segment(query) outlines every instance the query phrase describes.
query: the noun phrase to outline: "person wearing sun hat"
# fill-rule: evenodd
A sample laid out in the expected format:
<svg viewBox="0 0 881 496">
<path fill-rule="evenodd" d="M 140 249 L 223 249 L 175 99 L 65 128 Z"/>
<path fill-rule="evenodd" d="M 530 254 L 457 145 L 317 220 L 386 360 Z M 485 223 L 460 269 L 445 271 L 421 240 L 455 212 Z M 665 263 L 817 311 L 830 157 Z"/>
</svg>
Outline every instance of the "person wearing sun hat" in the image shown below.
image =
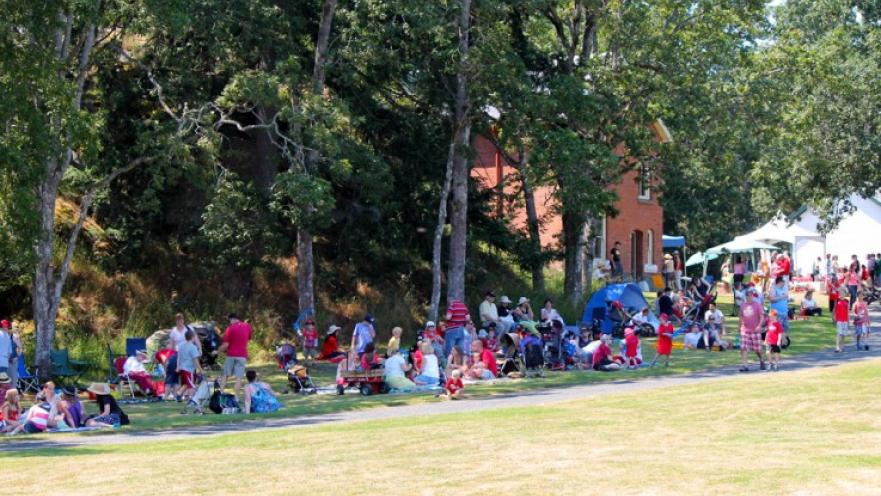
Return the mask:
<svg viewBox="0 0 881 496">
<path fill-rule="evenodd" d="M 92 383 L 86 390 L 95 395 L 99 414 L 90 416 L 86 421 L 86 427 L 113 427 L 119 425 L 129 425 L 129 418 L 122 410 L 112 395 L 112 391 L 110 387 L 107 383 Z"/>
<path fill-rule="evenodd" d="M 12 389 L 13 387 L 11 379 L 9 375 L 5 372 L 0 372 L 0 398 L 3 398 L 7 390 Z"/>
<path fill-rule="evenodd" d="M 515 322 L 528 321 L 534 321 L 535 319 L 534 313 L 530 305 L 530 301 L 527 297 L 523 296 L 519 298 L 517 307 L 512 312 L 513 318 Z"/>
<path fill-rule="evenodd" d="M 318 360 L 323 360 L 336 361 L 345 357 L 345 353 L 339 350 L 339 347 L 337 334 L 341 329 L 341 327 L 334 325 L 330 325 L 327 330 L 320 355 L 318 356 Z"/>
</svg>

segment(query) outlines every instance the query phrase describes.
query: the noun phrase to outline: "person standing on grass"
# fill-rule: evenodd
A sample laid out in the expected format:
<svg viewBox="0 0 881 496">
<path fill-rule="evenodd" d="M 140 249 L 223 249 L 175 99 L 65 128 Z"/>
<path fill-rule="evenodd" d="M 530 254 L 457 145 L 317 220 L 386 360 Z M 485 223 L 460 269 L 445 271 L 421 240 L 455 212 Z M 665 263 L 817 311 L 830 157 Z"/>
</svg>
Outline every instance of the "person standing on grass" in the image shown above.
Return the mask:
<svg viewBox="0 0 881 496">
<path fill-rule="evenodd" d="M 854 324 L 854 333 L 856 341 L 856 350 L 859 351 L 863 349 L 868 352 L 869 348 L 867 343 L 870 326 L 868 307 L 861 293 L 858 293 L 856 302 L 853 306 Z M 861 340 L 865 343 L 861 349 Z"/>
<path fill-rule="evenodd" d="M 766 367 L 762 350 L 761 330 L 764 322 L 764 310 L 761 304 L 754 299 L 756 293 L 755 290 L 747 291 L 746 300 L 740 311 L 740 350 L 742 365 L 739 371 L 744 372 L 749 371 L 748 360 L 748 354 L 753 351 L 758 358 L 760 363 L 760 370 L 766 370 Z"/>
<path fill-rule="evenodd" d="M 777 310 L 778 316 L 778 321 L 781 325 L 785 333 L 788 334 L 789 330 L 788 308 L 789 296 L 788 290 L 786 283 L 785 276 L 778 276 L 775 281 L 774 285 L 769 292 L 770 308 Z"/>
<path fill-rule="evenodd" d="M 653 367 L 657 365 L 659 357 L 663 356 L 665 360 L 664 368 L 669 367 L 669 360 L 672 350 L 672 339 L 674 332 L 674 327 L 669 321 L 669 316 L 665 313 L 661 313 L 659 316 L 660 323 L 658 327 L 658 336 L 656 346 L 656 354 L 650 366 Z"/>
<path fill-rule="evenodd" d="M 841 298 L 836 301 L 833 313 L 833 319 L 836 325 L 836 353 L 841 353 L 843 350 L 844 341 L 848 333 L 849 312 L 850 304 L 846 298 Z"/>
<path fill-rule="evenodd" d="M 770 309 L 768 317 L 769 321 L 765 342 L 768 352 L 768 357 L 770 366 L 770 370 L 775 371 L 779 370 L 779 363 L 784 335 L 783 327 L 778 320 L 778 311 L 774 309 Z"/>
<path fill-rule="evenodd" d="M 180 400 L 180 396 L 189 399 L 195 391 L 195 383 L 194 378 L 198 364 L 198 359 L 201 355 L 201 352 L 194 341 L 198 341 L 195 334 L 192 330 L 187 330 L 185 334 L 185 341 L 178 346 L 177 362 L 176 364 L 180 385 L 180 390 L 176 399 Z"/>
<path fill-rule="evenodd" d="M 619 279 L 623 277 L 623 265 L 621 255 L 621 245 L 620 241 L 616 241 L 610 251 L 610 256 L 612 268 L 612 276 L 615 280 Z"/>
<path fill-rule="evenodd" d="M 8 321 L 4 320 L 0 323 L 0 372 L 8 373 L 11 358 L 13 349 L 13 345 L 12 336 L 9 330 L 9 325 Z"/>
<path fill-rule="evenodd" d="M 855 302 L 860 282 L 859 273 L 859 262 L 855 260 L 856 264 L 856 268 L 852 263 L 846 276 L 845 280 L 850 298 L 851 309 Z"/>
<path fill-rule="evenodd" d="M 242 382 L 245 376 L 248 354 L 248 344 L 253 334 L 252 326 L 248 323 L 242 321 L 235 312 L 228 315 L 229 325 L 224 333 L 221 346 L 212 354 L 226 353 L 223 368 L 223 375 L 220 382 L 221 390 L 225 389 L 226 383 L 229 378 L 235 376 L 234 392 L 237 397 L 242 397 Z"/>
<path fill-rule="evenodd" d="M 459 346 L 461 350 L 465 340 L 465 324 L 471 320 L 469 311 L 465 304 L 460 300 L 450 299 L 446 315 L 445 314 L 446 331 L 444 335 L 444 355 L 449 357 L 453 346 Z"/>
<path fill-rule="evenodd" d="M 674 276 L 673 280 L 675 285 L 675 289 L 678 291 L 682 291 L 682 276 L 684 272 L 685 268 L 683 261 L 680 254 L 678 250 L 675 250 L 673 254 L 674 270 Z"/>
<path fill-rule="evenodd" d="M 353 346 L 356 350 L 359 356 L 363 355 L 368 344 L 373 343 L 376 333 L 374 326 L 375 320 L 371 314 L 366 314 L 363 320 L 356 325 L 353 332 Z"/>
</svg>

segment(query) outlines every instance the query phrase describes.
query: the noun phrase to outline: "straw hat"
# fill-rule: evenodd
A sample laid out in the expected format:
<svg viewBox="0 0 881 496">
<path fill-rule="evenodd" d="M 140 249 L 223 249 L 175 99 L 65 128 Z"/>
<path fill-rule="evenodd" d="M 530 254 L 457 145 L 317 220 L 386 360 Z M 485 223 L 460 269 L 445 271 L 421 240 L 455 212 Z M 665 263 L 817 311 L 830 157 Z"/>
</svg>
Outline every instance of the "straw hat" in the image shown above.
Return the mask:
<svg viewBox="0 0 881 496">
<path fill-rule="evenodd" d="M 508 304 L 512 303 L 512 302 L 508 296 L 502 296 L 500 299 L 500 303 L 504 304 Z"/>
<path fill-rule="evenodd" d="M 668 253 L 667 252 L 664 256 L 664 259 L 667 260 L 672 260 L 672 255 Z"/>
<path fill-rule="evenodd" d="M 523 296 L 521 296 L 518 301 L 518 305 L 521 305 L 530 301 L 527 297 Z"/>
<path fill-rule="evenodd" d="M 92 383 L 86 390 L 90 392 L 97 395 L 109 395 L 113 393 L 110 387 L 107 383 Z"/>
<path fill-rule="evenodd" d="M 11 382 L 11 380 L 7 373 L 3 372 L 0 372 L 0 384 L 7 384 Z"/>
</svg>

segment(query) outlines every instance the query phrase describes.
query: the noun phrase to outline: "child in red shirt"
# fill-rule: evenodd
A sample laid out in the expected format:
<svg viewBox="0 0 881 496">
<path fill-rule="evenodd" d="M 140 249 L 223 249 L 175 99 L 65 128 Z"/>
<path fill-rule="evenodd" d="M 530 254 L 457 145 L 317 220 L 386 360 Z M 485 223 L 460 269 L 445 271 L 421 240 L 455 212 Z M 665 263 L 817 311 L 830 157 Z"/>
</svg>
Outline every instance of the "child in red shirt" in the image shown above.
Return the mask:
<svg viewBox="0 0 881 496">
<path fill-rule="evenodd" d="M 769 313 L 769 317 L 768 330 L 766 334 L 765 344 L 768 348 L 768 352 L 770 365 L 770 370 L 775 371 L 779 370 L 779 362 L 784 333 L 781 323 L 778 320 L 778 311 L 772 308 Z"/>
<path fill-rule="evenodd" d="M 843 351 L 844 340 L 848 333 L 849 309 L 849 302 L 845 297 L 836 301 L 833 314 L 833 319 L 836 324 L 836 347 L 835 352 L 839 353 Z"/>
<path fill-rule="evenodd" d="M 639 365 L 639 360 L 637 356 L 639 345 L 639 339 L 633 328 L 625 328 L 625 341 L 626 349 L 625 354 L 627 361 L 627 369 L 637 369 Z"/>
<path fill-rule="evenodd" d="M 835 305 L 839 297 L 838 286 L 834 279 L 829 281 L 827 288 L 827 292 L 829 301 L 829 311 L 833 312 L 835 308 Z"/>
<path fill-rule="evenodd" d="M 310 363 L 317 358 L 318 352 L 319 336 L 314 321 L 310 320 L 305 323 L 305 327 L 302 331 L 304 360 L 306 360 Z"/>
<path fill-rule="evenodd" d="M 653 368 L 657 364 L 659 356 L 664 356 L 665 360 L 665 367 L 669 367 L 669 360 L 672 350 L 672 338 L 674 331 L 673 325 L 669 321 L 669 317 L 663 313 L 659 315 L 660 323 L 658 330 L 658 338 L 656 348 L 656 354 L 651 365 Z"/>
<path fill-rule="evenodd" d="M 462 372 L 457 369 L 452 371 L 451 376 L 447 381 L 445 385 L 445 393 L 437 396 L 443 399 L 463 399 L 464 384 L 461 378 Z"/>
</svg>

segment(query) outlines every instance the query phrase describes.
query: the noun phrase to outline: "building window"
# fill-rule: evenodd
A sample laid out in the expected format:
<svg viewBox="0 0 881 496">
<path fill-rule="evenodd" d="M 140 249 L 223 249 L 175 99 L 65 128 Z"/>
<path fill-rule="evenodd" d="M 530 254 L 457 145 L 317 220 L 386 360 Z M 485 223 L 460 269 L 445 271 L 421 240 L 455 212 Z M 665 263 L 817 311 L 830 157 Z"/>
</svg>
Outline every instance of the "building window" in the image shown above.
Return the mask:
<svg viewBox="0 0 881 496">
<path fill-rule="evenodd" d="M 641 165 L 639 170 L 638 189 L 638 199 L 643 200 L 651 200 L 651 193 L 650 189 L 651 181 L 651 175 L 649 169 L 645 165 Z"/>
<path fill-rule="evenodd" d="M 590 226 L 589 224 L 590 233 L 588 239 L 588 252 L 591 258 L 595 260 L 607 259 L 606 248 L 606 219 L 604 215 L 602 218 L 597 219 L 595 218 L 590 220 Z"/>
<path fill-rule="evenodd" d="M 646 264 L 650 265 L 654 264 L 653 253 L 654 235 L 652 230 L 648 230 L 646 238 Z"/>
</svg>

